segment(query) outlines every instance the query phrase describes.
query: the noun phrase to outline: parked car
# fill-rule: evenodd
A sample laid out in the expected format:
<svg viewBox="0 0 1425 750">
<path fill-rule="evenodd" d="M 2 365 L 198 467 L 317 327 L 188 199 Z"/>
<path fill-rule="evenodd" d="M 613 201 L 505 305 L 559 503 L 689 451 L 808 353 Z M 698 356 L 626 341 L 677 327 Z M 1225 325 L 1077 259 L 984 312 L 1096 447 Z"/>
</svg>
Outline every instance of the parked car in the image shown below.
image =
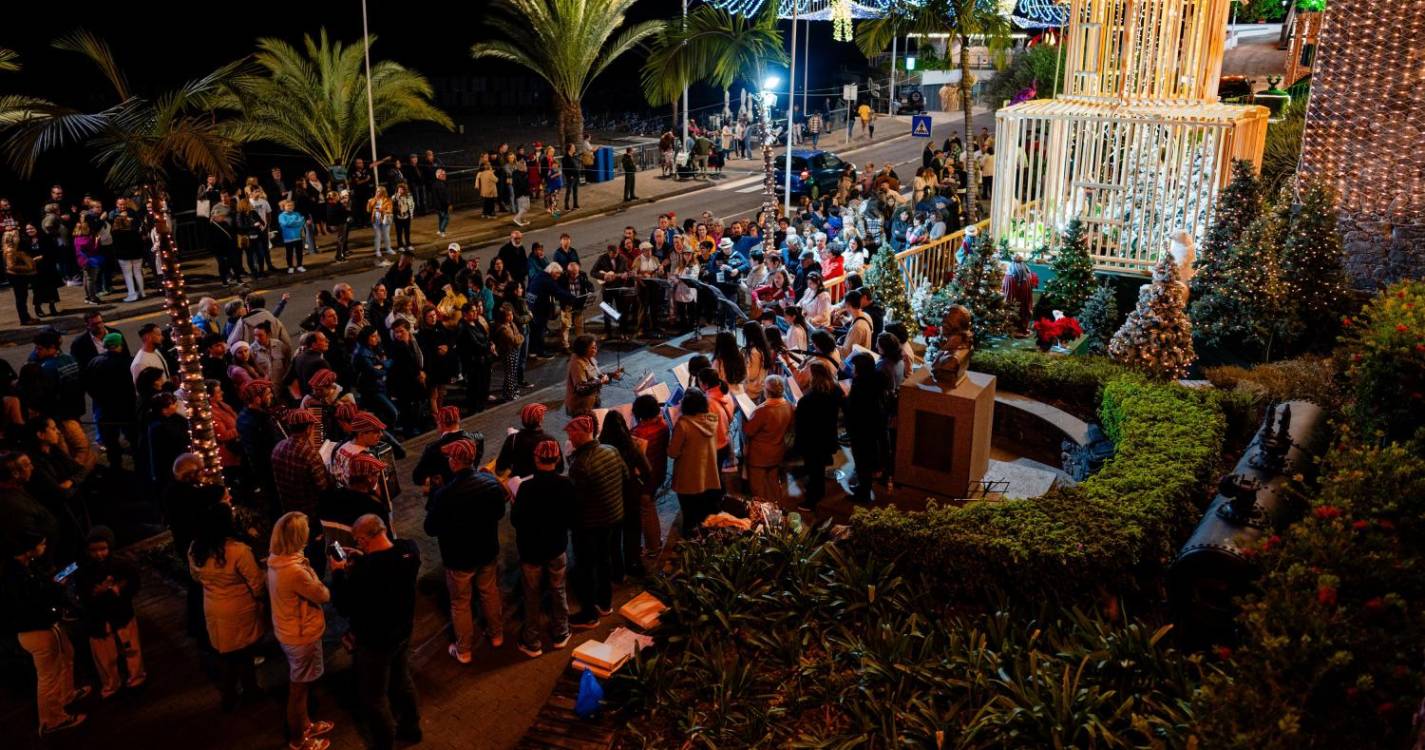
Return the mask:
<svg viewBox="0 0 1425 750">
<path fill-rule="evenodd" d="M 836 190 L 846 163 L 833 153 L 825 150 L 801 149 L 793 149 L 792 155 L 791 192 L 795 195 L 810 195 L 812 186 L 815 185 L 819 194 L 825 194 Z M 774 170 L 780 187 L 786 168 L 786 154 L 779 154 L 774 163 Z"/>
</svg>

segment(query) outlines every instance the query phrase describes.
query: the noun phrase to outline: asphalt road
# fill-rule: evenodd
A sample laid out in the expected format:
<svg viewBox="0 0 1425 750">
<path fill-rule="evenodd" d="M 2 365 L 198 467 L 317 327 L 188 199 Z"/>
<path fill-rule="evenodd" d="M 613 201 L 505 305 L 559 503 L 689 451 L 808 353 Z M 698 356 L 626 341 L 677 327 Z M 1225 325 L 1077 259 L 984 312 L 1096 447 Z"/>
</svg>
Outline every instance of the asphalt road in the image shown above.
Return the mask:
<svg viewBox="0 0 1425 750">
<path fill-rule="evenodd" d="M 582 257 L 593 259 L 609 244 L 620 240 L 624 226 L 634 226 L 643 237 L 656 225 L 658 215 L 672 211 L 680 217 L 697 216 L 706 210 L 725 221 L 753 216 L 761 204 L 761 172 L 729 172 L 709 188 L 607 214 L 573 219 L 545 228 L 525 231 L 525 247 L 539 241 L 551 249 L 557 245 L 560 233 L 569 232 Z M 371 260 L 367 257 L 352 263 L 350 272 L 338 279 L 326 278 L 283 286 L 284 277 L 270 279 L 279 283 L 258 290 L 267 296 L 270 310 L 282 293 L 291 293 L 291 299 L 281 318 L 291 331 L 298 331 L 297 323 L 311 312 L 317 291 L 340 281 L 349 282 L 363 299 L 370 288 L 385 272 L 384 268 L 361 265 Z M 907 137 L 866 147 L 837 151 L 844 160 L 853 160 L 861 169 L 868 161 L 880 166 L 889 160 L 908 184 L 910 173 L 903 167 L 919 165 L 924 139 Z M 137 329 L 149 322 L 165 322 L 166 313 L 151 313 L 118 321 L 115 325 L 135 346 Z M 953 132 L 961 132 L 959 115 L 945 117 L 937 113 L 933 122 L 933 142 L 938 144 Z M 30 355 L 32 347 L 22 345 L 0 349 L 0 354 L 18 370 Z M 503 242 L 494 242 L 483 246 L 465 248 L 465 257 L 477 257 L 483 266 Z M 972 132 L 978 132 L 981 127 L 993 128 L 993 113 L 981 113 L 974 118 Z M 662 179 L 642 175 L 639 180 Z"/>
</svg>

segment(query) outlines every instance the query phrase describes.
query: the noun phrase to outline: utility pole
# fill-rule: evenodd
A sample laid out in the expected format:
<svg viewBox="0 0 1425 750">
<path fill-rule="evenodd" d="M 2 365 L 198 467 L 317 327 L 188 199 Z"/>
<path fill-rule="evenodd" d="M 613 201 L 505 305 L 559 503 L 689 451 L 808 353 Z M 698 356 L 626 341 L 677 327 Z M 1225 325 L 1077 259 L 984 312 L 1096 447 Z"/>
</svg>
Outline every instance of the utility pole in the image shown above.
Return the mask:
<svg viewBox="0 0 1425 750">
<path fill-rule="evenodd" d="M 785 173 L 784 200 L 784 212 L 790 218 L 792 209 L 791 196 L 792 155 L 795 95 L 796 65 L 797 27 L 799 5 L 793 2 L 792 32 L 789 80 L 789 93 L 787 105 L 787 116 L 788 122 L 786 131 L 787 139 Z"/>
<path fill-rule="evenodd" d="M 897 45 L 898 41 L 898 34 L 892 39 L 892 55 L 889 85 L 888 115 L 894 115 L 894 104 L 896 100 L 895 89 L 897 66 L 899 61 Z"/>
<path fill-rule="evenodd" d="M 376 130 L 374 120 L 374 103 L 372 93 L 369 29 L 367 17 L 367 5 L 366 0 L 362 0 L 363 41 L 364 45 L 364 59 L 366 80 L 369 135 L 371 144 L 372 164 L 373 171 L 378 160 L 377 151 Z"/>
<path fill-rule="evenodd" d="M 689 99 L 689 82 L 685 80 L 683 88 L 683 109 L 682 126 L 681 130 L 682 134 L 682 139 L 677 150 L 686 149 L 689 135 L 688 126 L 688 121 L 690 116 Z M 686 31 L 687 18 L 688 14 L 688 0 L 683 0 L 682 5 L 683 27 L 684 31 Z"/>
<path fill-rule="evenodd" d="M 804 44 L 803 69 L 803 117 L 809 116 L 810 111 L 808 103 L 809 97 L 809 55 L 811 22 L 809 19 L 806 23 L 806 38 Z"/>
</svg>

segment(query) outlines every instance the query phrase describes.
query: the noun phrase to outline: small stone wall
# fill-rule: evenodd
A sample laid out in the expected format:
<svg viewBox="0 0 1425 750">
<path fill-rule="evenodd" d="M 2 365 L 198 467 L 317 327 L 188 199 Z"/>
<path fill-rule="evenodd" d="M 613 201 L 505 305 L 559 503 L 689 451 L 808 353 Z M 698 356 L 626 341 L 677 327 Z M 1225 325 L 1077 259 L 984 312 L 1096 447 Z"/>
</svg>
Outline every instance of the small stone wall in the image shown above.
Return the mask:
<svg viewBox="0 0 1425 750">
<path fill-rule="evenodd" d="M 1374 290 L 1406 278 L 1425 278 L 1425 223 L 1397 225 L 1377 218 L 1362 215 L 1358 216 L 1342 216 L 1339 224 L 1346 256 L 1345 267 L 1354 284 L 1361 289 Z"/>
</svg>

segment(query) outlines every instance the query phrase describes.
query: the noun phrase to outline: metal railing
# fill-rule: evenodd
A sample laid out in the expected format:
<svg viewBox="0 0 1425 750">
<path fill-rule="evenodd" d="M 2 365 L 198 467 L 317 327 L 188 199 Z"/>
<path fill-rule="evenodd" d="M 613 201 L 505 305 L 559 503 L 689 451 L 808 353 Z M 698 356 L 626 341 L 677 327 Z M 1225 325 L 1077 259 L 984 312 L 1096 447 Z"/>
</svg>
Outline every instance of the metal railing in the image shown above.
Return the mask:
<svg viewBox="0 0 1425 750">
<path fill-rule="evenodd" d="M 962 228 L 937 240 L 919 245 L 897 253 L 895 258 L 902 271 L 909 293 L 921 284 L 928 281 L 933 288 L 943 284 L 951 277 L 955 268 L 955 252 L 962 242 L 967 228 Z M 838 302 L 844 297 L 846 276 L 842 275 L 825 281 L 825 286 L 834 302 Z M 982 236 L 987 231 L 990 223 L 988 218 L 973 225 Z"/>
</svg>

